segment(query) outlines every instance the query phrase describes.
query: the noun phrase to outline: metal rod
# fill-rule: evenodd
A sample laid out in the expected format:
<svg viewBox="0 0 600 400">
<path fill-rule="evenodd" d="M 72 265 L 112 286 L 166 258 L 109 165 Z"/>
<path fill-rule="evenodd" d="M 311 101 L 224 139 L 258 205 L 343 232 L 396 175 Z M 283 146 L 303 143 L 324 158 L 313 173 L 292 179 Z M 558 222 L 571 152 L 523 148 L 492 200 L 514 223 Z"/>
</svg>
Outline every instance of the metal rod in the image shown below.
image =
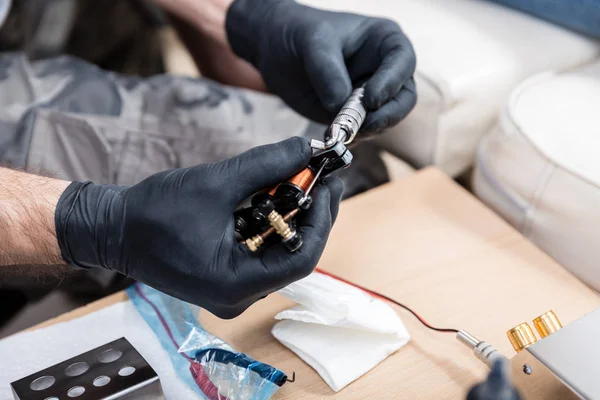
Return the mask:
<svg viewBox="0 0 600 400">
<path fill-rule="evenodd" d="M 460 342 L 464 344 L 468 347 L 472 349 L 475 348 L 480 341 L 472 335 L 469 333 L 463 330 L 462 330 L 457 333 L 456 337 Z"/>
<path fill-rule="evenodd" d="M 303 197 L 299 202 L 299 206 L 302 206 L 306 200 L 307 200 L 309 195 L 316 183 L 323 171 L 329 160 L 325 159 L 316 174 L 314 178 L 307 189 L 304 196 Z"/>
<path fill-rule="evenodd" d="M 478 359 L 487 365 L 491 368 L 494 364 L 496 360 L 501 359 L 507 360 L 500 352 L 488 343 L 484 341 L 481 341 L 466 331 L 462 330 L 457 333 L 456 338 L 462 343 L 473 350 L 473 352 Z"/>
</svg>

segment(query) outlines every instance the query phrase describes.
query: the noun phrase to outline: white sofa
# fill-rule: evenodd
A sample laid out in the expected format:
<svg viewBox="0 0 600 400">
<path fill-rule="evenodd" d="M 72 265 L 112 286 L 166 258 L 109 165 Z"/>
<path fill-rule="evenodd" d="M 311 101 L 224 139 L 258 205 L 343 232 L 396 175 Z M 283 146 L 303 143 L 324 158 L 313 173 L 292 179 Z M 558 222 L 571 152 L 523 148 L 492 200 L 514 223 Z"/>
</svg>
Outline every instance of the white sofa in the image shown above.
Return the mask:
<svg viewBox="0 0 600 400">
<path fill-rule="evenodd" d="M 547 72 L 531 78 L 514 90 L 502 113 L 498 125 L 480 142 L 473 182 L 475 193 L 483 200 L 547 253 L 596 290 L 600 290 L 600 62 L 567 72 L 559 73 Z"/>
<path fill-rule="evenodd" d="M 476 158 L 473 176 L 474 193 L 546 252 L 596 290 L 600 290 L 600 61 L 600 43 L 516 11 L 482 0 L 303 0 L 306 4 L 334 10 L 344 10 L 389 18 L 398 22 L 412 40 L 417 56 L 417 82 L 419 99 L 413 114 L 379 141 L 388 151 L 418 167 L 434 164 L 455 177 L 471 168 Z"/>
<path fill-rule="evenodd" d="M 417 56 L 417 84 L 419 99 L 416 108 L 407 119 L 380 141 L 388 151 L 418 167 L 434 164 L 453 176 L 461 174 L 473 164 L 477 141 L 496 123 L 499 111 L 508 99 L 511 90 L 528 76 L 546 70 L 564 70 L 584 65 L 600 56 L 600 46 L 596 42 L 513 10 L 481 0 L 300 0 L 305 4 L 321 8 L 347 11 L 389 18 L 399 23 L 413 43 Z"/>
</svg>

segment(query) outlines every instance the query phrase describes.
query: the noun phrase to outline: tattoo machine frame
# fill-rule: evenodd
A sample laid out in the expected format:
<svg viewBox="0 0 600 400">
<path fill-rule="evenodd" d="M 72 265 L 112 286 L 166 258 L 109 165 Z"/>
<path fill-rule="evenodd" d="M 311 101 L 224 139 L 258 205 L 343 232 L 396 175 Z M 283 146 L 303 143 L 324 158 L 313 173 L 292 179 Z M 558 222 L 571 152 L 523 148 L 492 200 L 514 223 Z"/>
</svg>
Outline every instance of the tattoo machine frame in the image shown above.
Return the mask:
<svg viewBox="0 0 600 400">
<path fill-rule="evenodd" d="M 303 245 L 303 238 L 296 228 L 295 216 L 302 211 L 310 208 L 312 202 L 311 191 L 320 180 L 335 171 L 350 166 L 353 158 L 352 154 L 347 147 L 354 139 L 365 119 L 367 112 L 362 100 L 364 93 L 364 87 L 356 88 L 325 133 L 324 141 L 312 140 L 311 144 L 313 155 L 307 167 L 286 181 L 281 183 L 274 187 L 259 192 L 252 196 L 249 206 L 239 208 L 234 214 L 236 236 L 238 240 L 246 244 L 249 249 L 253 252 L 257 251 L 273 233 L 277 234 L 289 252 L 296 252 Z"/>
</svg>

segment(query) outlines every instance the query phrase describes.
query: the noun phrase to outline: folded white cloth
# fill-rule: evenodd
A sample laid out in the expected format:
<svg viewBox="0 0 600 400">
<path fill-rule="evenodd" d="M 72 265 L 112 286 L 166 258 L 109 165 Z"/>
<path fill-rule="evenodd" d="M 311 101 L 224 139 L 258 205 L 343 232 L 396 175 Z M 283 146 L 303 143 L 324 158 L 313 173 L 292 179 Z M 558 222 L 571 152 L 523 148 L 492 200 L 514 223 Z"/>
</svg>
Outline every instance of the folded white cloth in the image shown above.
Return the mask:
<svg viewBox="0 0 600 400">
<path fill-rule="evenodd" d="M 300 304 L 275 316 L 280 321 L 272 329 L 273 336 L 316 370 L 331 388 L 336 392 L 363 375 L 408 342 L 410 337 L 398 314 L 386 303 L 371 296 L 359 289 L 320 273 L 313 273 L 309 277 L 294 283 L 283 289 L 279 293 Z"/>
</svg>

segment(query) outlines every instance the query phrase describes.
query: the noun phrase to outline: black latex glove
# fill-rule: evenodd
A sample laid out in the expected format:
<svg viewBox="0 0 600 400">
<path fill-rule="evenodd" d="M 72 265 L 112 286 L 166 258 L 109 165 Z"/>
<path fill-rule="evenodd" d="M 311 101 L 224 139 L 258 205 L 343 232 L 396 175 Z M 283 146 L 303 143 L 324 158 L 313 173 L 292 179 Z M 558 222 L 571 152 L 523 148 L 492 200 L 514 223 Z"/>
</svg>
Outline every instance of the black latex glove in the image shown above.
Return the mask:
<svg viewBox="0 0 600 400">
<path fill-rule="evenodd" d="M 202 307 L 222 318 L 234 318 L 257 300 L 311 273 L 320 258 L 336 215 L 343 188 L 341 181 L 336 178 L 327 179 L 324 185 L 316 185 L 313 194 L 314 202 L 309 210 L 302 213 L 298 230 L 302 233 L 304 244 L 296 253 L 289 253 L 280 242 L 253 255 L 244 245 L 235 242 L 233 210 L 246 198 L 257 191 L 274 185 L 293 175 L 307 165 L 311 155 L 311 149 L 306 139 L 292 138 L 277 144 L 258 147 L 233 158 L 220 162 L 158 173 L 131 187 L 74 182 L 63 193 L 57 206 L 55 220 L 58 240 L 63 258 L 69 264 L 84 268 L 99 267 L 117 271 L 173 296 Z"/>
<path fill-rule="evenodd" d="M 508 362 L 505 360 L 497 360 L 494 365 L 486 381 L 473 387 L 468 394 L 467 400 L 520 400 L 521 398 L 519 394 L 511 383 L 510 374 L 508 367 Z"/>
<path fill-rule="evenodd" d="M 415 84 L 413 78 L 416 62 L 415 54 L 410 43 L 397 24 L 389 20 L 320 10 L 301 5 L 291 0 L 235 0 L 228 11 L 226 21 L 228 39 L 233 50 L 236 54 L 254 65 L 259 71 L 269 90 L 280 97 L 297 112 L 315 121 L 329 124 L 355 87 L 366 81 L 364 103 L 370 112 L 362 129 L 364 133 L 380 131 L 397 123 L 406 116 L 416 103 Z"/>
</svg>

